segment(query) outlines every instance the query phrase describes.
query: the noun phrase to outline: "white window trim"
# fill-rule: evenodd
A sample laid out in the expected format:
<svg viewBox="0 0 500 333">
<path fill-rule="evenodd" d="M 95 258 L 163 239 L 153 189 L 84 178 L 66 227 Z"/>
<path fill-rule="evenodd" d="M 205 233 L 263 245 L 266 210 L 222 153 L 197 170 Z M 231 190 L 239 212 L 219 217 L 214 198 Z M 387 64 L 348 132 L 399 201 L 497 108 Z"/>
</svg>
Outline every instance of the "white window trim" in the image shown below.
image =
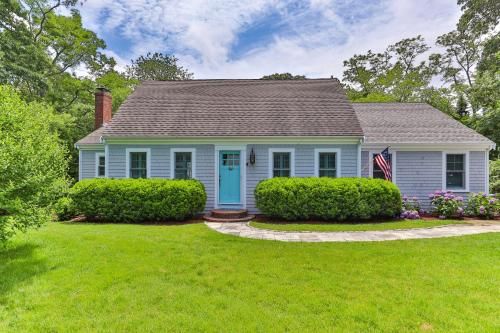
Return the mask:
<svg viewBox="0 0 500 333">
<path fill-rule="evenodd" d="M 130 153 L 137 152 L 146 152 L 147 154 L 147 169 L 147 173 L 146 178 L 151 178 L 151 149 L 149 148 L 126 148 L 126 178 L 130 178 Z"/>
<path fill-rule="evenodd" d="M 194 179 L 196 178 L 196 148 L 171 148 L 170 151 L 170 178 L 174 180 L 175 174 L 175 153 L 184 153 L 188 152 L 191 153 L 191 178 Z"/>
<path fill-rule="evenodd" d="M 314 149 L 314 173 L 315 177 L 319 177 L 319 157 L 320 153 L 336 153 L 336 178 L 338 178 L 342 177 L 341 166 L 341 149 L 339 148 L 318 148 Z"/>
<path fill-rule="evenodd" d="M 245 209 L 247 204 L 246 197 L 246 181 L 247 177 L 246 173 L 247 159 L 247 146 L 235 145 L 234 146 L 228 145 L 216 145 L 214 151 L 215 173 L 215 177 L 214 181 L 215 189 L 214 208 L 219 208 L 219 165 L 220 151 L 229 150 L 240 151 L 240 201 L 239 205 L 240 205 Z M 238 206 L 238 203 L 234 204 Z"/>
<path fill-rule="evenodd" d="M 295 148 L 269 148 L 268 153 L 268 176 L 269 178 L 273 178 L 273 153 L 290 153 L 290 176 L 293 177 L 295 176 Z"/>
<path fill-rule="evenodd" d="M 469 155 L 469 151 L 456 151 L 451 150 L 447 151 L 443 151 L 442 154 L 442 189 L 447 191 L 458 192 L 458 193 L 463 192 L 469 192 L 469 160 L 470 162 Z M 465 168 L 465 188 L 463 189 L 450 189 L 446 188 L 446 167 L 447 169 L 446 156 L 449 154 L 461 154 L 465 155 L 465 160 L 464 164 Z"/>
<path fill-rule="evenodd" d="M 106 156 L 104 152 L 99 152 L 95 153 L 95 177 L 97 178 L 101 178 L 106 177 Z M 105 159 L 105 175 L 103 176 L 99 176 L 99 172 L 98 174 L 99 168 L 99 159 L 100 157 L 104 157 Z"/>
<path fill-rule="evenodd" d="M 82 180 L 82 176 L 83 172 L 82 167 L 82 163 L 83 153 L 81 149 L 79 150 L 79 154 L 78 167 L 79 165 L 78 179 L 79 181 Z"/>
<path fill-rule="evenodd" d="M 485 189 L 484 193 L 489 194 L 487 195 L 491 194 L 489 192 L 489 150 L 486 150 L 485 153 Z"/>
<path fill-rule="evenodd" d="M 392 174 L 392 182 L 397 185 L 397 171 L 396 173 L 397 167 L 397 151 L 395 150 L 391 150 L 390 148 L 389 152 L 392 156 L 391 155 L 392 163 L 392 170 L 391 168 Z M 374 156 L 381 153 L 381 151 L 369 151 L 369 174 L 368 174 L 370 178 L 373 178 L 373 160 Z"/>
</svg>

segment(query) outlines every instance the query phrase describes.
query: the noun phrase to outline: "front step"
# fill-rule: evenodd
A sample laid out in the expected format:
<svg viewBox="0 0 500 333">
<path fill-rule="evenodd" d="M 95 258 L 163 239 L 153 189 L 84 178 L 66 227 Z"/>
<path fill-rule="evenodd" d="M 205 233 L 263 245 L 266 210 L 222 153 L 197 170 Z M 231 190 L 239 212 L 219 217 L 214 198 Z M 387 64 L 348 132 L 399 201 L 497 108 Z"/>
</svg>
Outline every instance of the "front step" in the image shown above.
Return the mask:
<svg viewBox="0 0 500 333">
<path fill-rule="evenodd" d="M 255 218 L 255 215 L 248 215 L 248 210 L 231 210 L 215 209 L 208 214 L 204 216 L 204 220 L 210 222 L 244 222 L 249 221 Z"/>
</svg>

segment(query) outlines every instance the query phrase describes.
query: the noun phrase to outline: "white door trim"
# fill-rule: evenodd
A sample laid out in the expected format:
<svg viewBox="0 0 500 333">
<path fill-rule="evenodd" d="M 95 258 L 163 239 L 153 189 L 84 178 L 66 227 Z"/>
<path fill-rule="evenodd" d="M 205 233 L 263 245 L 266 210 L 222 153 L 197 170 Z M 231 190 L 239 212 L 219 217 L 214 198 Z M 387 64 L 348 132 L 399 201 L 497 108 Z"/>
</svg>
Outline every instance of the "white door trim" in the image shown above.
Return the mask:
<svg viewBox="0 0 500 333">
<path fill-rule="evenodd" d="M 220 151 L 229 150 L 240 151 L 240 203 L 242 208 L 246 209 L 246 164 L 247 156 L 246 152 L 247 146 L 245 145 L 216 145 L 214 151 L 214 161 L 215 169 L 214 190 L 215 194 L 214 203 L 214 208 L 220 208 L 219 201 L 219 159 Z"/>
</svg>

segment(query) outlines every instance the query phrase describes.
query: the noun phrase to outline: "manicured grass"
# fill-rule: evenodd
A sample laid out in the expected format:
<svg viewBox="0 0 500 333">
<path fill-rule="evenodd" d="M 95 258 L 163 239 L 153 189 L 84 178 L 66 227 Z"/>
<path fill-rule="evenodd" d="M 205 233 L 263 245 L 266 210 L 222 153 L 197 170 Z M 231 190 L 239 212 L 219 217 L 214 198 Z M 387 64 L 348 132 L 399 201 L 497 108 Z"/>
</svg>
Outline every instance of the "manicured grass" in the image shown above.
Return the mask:
<svg viewBox="0 0 500 333">
<path fill-rule="evenodd" d="M 251 226 L 256 228 L 263 229 L 286 231 L 357 231 L 383 230 L 400 229 L 405 229 L 424 228 L 454 224 L 461 224 L 465 222 L 457 220 L 401 220 L 397 221 L 364 223 L 310 223 L 306 222 L 302 223 L 272 222 L 262 222 L 254 221 L 250 222 Z"/>
<path fill-rule="evenodd" d="M 295 331 L 398 332 L 428 330 L 447 332 L 494 332 L 500 327 L 500 234 L 487 234 L 453 238 L 366 243 L 287 243 L 240 238 L 216 233 L 202 224 L 163 226 L 72 224 L 54 224 L 18 237 L 4 249 L 0 249 L 0 332 L 95 332 L 148 332 L 181 331 L 214 332 Z"/>
</svg>

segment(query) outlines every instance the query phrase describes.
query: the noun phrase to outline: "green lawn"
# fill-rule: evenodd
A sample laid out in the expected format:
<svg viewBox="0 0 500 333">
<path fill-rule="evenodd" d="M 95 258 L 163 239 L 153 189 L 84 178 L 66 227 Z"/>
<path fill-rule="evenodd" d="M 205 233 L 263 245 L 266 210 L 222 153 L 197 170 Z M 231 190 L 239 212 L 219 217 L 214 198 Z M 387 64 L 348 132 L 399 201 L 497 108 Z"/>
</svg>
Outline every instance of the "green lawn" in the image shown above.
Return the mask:
<svg viewBox="0 0 500 333">
<path fill-rule="evenodd" d="M 250 222 L 251 226 L 256 228 L 263 229 L 286 231 L 357 231 L 383 230 L 400 229 L 405 229 L 424 228 L 440 226 L 452 224 L 461 224 L 465 222 L 458 220 L 403 220 L 399 221 L 382 222 L 362 223 L 313 223 L 307 222 L 303 223 L 273 222 L 262 222 L 254 221 Z"/>
<path fill-rule="evenodd" d="M 498 332 L 500 325 L 500 234 L 487 234 L 454 238 L 364 243 L 286 243 L 239 238 L 216 233 L 202 224 L 167 226 L 68 224 L 52 223 L 42 229 L 19 236 L 4 249 L 0 249 L 0 332 L 24 332 L 29 331 L 52 332 L 150 332 L 181 331 L 214 332 L 295 331 L 398 332 L 428 330 L 447 332 Z"/>
</svg>

